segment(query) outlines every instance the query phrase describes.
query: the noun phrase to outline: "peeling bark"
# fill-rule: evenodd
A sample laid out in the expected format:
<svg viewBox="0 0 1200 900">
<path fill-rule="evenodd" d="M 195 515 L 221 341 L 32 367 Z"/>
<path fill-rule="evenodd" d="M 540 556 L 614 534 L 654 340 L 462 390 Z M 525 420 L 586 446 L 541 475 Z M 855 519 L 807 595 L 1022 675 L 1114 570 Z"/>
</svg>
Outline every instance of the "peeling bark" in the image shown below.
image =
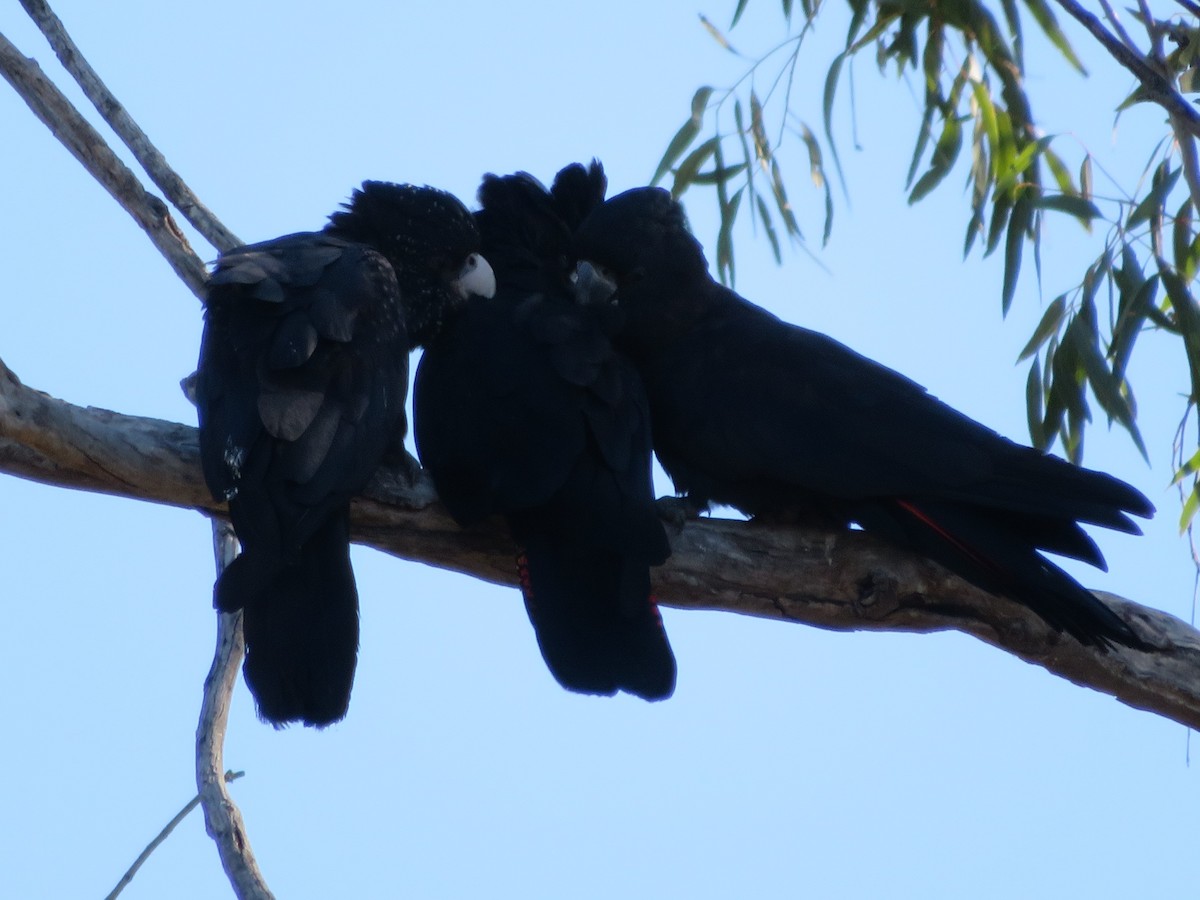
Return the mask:
<svg viewBox="0 0 1200 900">
<path fill-rule="evenodd" d="M 662 604 L 679 608 L 722 610 L 840 630 L 929 632 L 953 629 L 967 633 L 1065 678 L 1192 727 L 1200 728 L 1200 633 L 1171 615 L 1111 595 L 1100 594 L 1154 651 L 1093 649 L 1057 632 L 1021 604 L 978 589 L 934 563 L 855 531 L 840 532 L 709 518 L 692 520 L 671 535 L 673 556 L 654 573 L 655 591 Z M 196 430 L 180 424 L 75 406 L 26 387 L 0 361 L 0 471 L 49 484 L 101 492 L 224 516 L 225 508 L 210 497 L 201 474 Z M 405 466 L 382 469 L 351 509 L 354 540 L 391 554 L 508 586 L 517 582 L 513 543 L 499 520 L 468 530 L 459 529 L 438 502 L 427 474 L 419 471 L 411 481 Z"/>
</svg>

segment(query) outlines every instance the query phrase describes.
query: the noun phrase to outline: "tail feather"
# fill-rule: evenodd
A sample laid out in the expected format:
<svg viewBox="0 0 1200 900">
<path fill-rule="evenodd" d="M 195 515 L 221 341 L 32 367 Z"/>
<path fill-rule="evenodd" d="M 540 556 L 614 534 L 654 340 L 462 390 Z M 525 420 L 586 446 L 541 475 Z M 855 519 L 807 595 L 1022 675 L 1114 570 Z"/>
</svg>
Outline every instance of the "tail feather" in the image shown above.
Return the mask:
<svg viewBox="0 0 1200 900">
<path fill-rule="evenodd" d="M 1060 521 L 1084 522 L 1131 534 L 1141 534 L 1140 528 L 1129 516 L 1149 517 L 1155 512 L 1153 504 L 1136 488 L 1106 473 L 1083 468 L 1056 457 L 1043 454 L 1013 444 L 1005 459 L 996 461 L 998 472 L 993 480 L 985 484 L 973 483 L 959 498 L 948 493 L 947 498 L 969 503 L 983 503 L 991 507 L 1023 514 L 1051 517 Z"/>
<path fill-rule="evenodd" d="M 356 666 L 358 643 L 358 597 L 350 563 L 348 514 L 341 511 L 317 529 L 292 562 L 257 557 L 252 547 L 236 559 L 217 582 L 215 593 L 216 606 L 223 611 L 242 609 L 246 649 L 244 674 L 261 718 L 279 727 L 294 720 L 320 727 L 342 719 L 346 714 Z"/>
<path fill-rule="evenodd" d="M 558 682 L 567 689 L 582 693 L 610 695 L 622 690 L 647 700 L 665 699 L 675 691 L 676 664 L 656 605 L 651 595 L 647 561 L 597 549 L 574 552 L 547 534 L 527 534 L 518 564 L 526 608 L 546 664 Z"/>
<path fill-rule="evenodd" d="M 907 546 L 936 561 L 985 589 L 1010 596 L 1026 605 L 1054 627 L 1066 631 L 1086 645 L 1109 646 L 1116 643 L 1137 648 L 1144 645 L 1125 622 L 1103 602 L 1039 552 L 1039 548 L 1056 550 L 1055 542 L 1072 545 L 1077 539 L 1071 530 L 1079 528 L 1074 522 L 1059 524 L 1064 531 L 1056 533 L 1048 519 L 1025 529 L 1020 524 L 954 504 L 898 501 L 893 506 L 875 506 L 860 517 L 865 528 Z"/>
</svg>

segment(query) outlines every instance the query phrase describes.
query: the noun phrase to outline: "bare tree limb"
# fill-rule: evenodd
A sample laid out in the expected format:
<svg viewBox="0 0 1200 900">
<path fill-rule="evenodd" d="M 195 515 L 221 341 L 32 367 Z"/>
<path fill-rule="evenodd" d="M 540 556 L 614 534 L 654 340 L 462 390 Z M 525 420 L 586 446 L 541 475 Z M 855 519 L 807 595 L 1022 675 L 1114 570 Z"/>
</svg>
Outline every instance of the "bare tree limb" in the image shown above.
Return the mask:
<svg viewBox="0 0 1200 900">
<path fill-rule="evenodd" d="M 137 872 L 150 856 L 170 835 L 173 831 L 201 802 L 201 797 L 198 795 L 191 800 L 168 822 L 154 839 L 148 844 L 131 865 L 111 892 L 106 896 L 105 900 L 114 900 L 132 881 Z M 223 780 L 227 783 L 244 776 L 244 772 L 225 771 Z"/>
<path fill-rule="evenodd" d="M 1105 599 L 1154 651 L 1119 648 L 1106 652 L 1083 646 L 1068 636 L 1057 633 L 1024 606 L 975 588 L 937 565 L 858 532 L 834 532 L 713 519 L 691 521 L 672 538 L 673 557 L 653 575 L 657 594 L 665 605 L 730 611 L 833 629 L 926 632 L 953 629 L 963 631 L 1063 677 L 1194 728 L 1200 728 L 1200 633 L 1168 614 L 1105 594 Z M 0 471 L 44 482 L 222 514 L 223 508 L 209 496 L 200 471 L 196 432 L 182 425 L 75 406 L 25 387 L 6 369 L 0 368 Z M 461 572 L 495 583 L 515 586 L 514 546 L 499 522 L 464 531 L 458 528 L 439 505 L 424 473 L 412 485 L 399 473 L 385 469 L 351 508 L 354 539 L 395 556 Z"/>
<path fill-rule="evenodd" d="M 223 252 L 243 243 L 197 198 L 107 87 L 84 57 L 55 14 L 44 0 L 21 0 L 21 4 L 45 36 L 62 64 L 80 86 L 100 114 L 131 151 L 154 183 L 206 240 Z"/>
<path fill-rule="evenodd" d="M 94 127 L 84 119 L 53 83 L 49 81 L 34 60 L 24 57 L 4 35 L 0 33 L 0 72 L 36 115 L 97 181 L 126 209 L 183 281 L 198 297 L 202 297 L 206 275 L 203 263 L 190 247 L 163 200 L 146 191 L 136 176 L 114 153 Z"/>
<path fill-rule="evenodd" d="M 1134 52 L 1138 52 L 1137 45 L 1124 27 L 1115 11 L 1108 0 L 1099 0 L 1108 20 L 1124 45 Z"/>
<path fill-rule="evenodd" d="M 242 613 L 218 613 L 217 639 L 213 662 L 205 682 L 202 706 L 196 734 L 196 779 L 207 831 L 217 845 L 222 865 L 239 900 L 272 900 L 272 895 L 253 855 L 242 816 L 226 787 L 226 779 L 223 775 L 223 746 L 231 700 L 244 647 L 241 623 Z M 236 556 L 236 539 L 229 524 L 214 521 L 213 538 L 218 575 Z"/>
</svg>

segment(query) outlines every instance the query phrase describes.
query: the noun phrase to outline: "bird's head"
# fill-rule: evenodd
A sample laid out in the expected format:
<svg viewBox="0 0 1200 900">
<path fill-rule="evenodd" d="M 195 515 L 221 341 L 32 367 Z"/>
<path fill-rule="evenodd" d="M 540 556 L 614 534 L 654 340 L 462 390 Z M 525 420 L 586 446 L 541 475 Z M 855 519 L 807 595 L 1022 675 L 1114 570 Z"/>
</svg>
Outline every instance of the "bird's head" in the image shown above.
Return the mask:
<svg viewBox="0 0 1200 900">
<path fill-rule="evenodd" d="M 574 237 L 574 256 L 582 263 L 587 263 L 601 276 L 612 281 L 619 293 L 647 277 L 657 280 L 673 273 L 686 274 L 698 269 L 702 272 L 707 268 L 702 249 L 691 233 L 683 208 L 665 189 L 645 187 L 629 190 L 606 201 L 591 212 L 578 228 Z"/>
<path fill-rule="evenodd" d="M 620 342 L 627 351 L 651 345 L 679 332 L 694 309 L 694 289 L 710 280 L 702 248 L 690 232 L 683 209 L 666 190 L 655 188 L 637 188 L 617 195 L 595 208 L 580 225 L 573 238 L 573 255 L 576 260 L 574 285 L 577 302 L 609 306 L 618 317 Z"/>
<path fill-rule="evenodd" d="M 383 254 L 393 268 L 401 292 L 411 344 L 417 347 L 433 337 L 451 310 L 472 297 L 491 298 L 497 285 L 490 265 L 480 252 L 480 237 L 471 213 L 453 194 L 431 187 L 368 181 L 355 192 L 343 210 L 332 215 L 327 230 L 339 236 L 371 246 Z"/>
</svg>

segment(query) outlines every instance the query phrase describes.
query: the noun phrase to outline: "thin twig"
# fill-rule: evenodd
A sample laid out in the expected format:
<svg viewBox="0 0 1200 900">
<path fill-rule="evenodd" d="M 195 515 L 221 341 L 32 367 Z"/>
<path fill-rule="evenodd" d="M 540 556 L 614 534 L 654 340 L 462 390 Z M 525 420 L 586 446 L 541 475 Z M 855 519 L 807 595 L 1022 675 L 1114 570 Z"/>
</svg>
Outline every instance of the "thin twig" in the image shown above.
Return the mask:
<svg viewBox="0 0 1200 900">
<path fill-rule="evenodd" d="M 1121 40 L 1129 49 L 1135 52 L 1140 52 L 1139 47 L 1126 30 L 1120 20 L 1114 9 L 1107 0 L 1099 0 L 1100 4 L 1104 11 L 1106 17 Z"/>
<path fill-rule="evenodd" d="M 55 14 L 44 0 L 20 0 L 21 4 L 45 36 L 65 69 L 69 72 L 104 119 L 130 150 L 154 183 L 206 240 L 223 253 L 242 243 L 193 193 L 106 86 L 84 57 Z"/>
<path fill-rule="evenodd" d="M 1059 5 L 1086 28 L 1110 53 L 1114 58 L 1137 78 L 1147 99 L 1160 105 L 1173 116 L 1177 116 L 1183 129 L 1192 136 L 1200 137 L 1200 113 L 1177 92 L 1169 80 L 1149 63 L 1146 58 L 1127 47 L 1116 37 L 1092 14 L 1083 8 L 1074 0 L 1055 0 Z"/>
<path fill-rule="evenodd" d="M 4 35 L 0 33 L 0 72 L 35 114 L 85 168 L 136 221 L 185 284 L 199 297 L 203 297 L 206 275 L 203 262 L 193 251 L 162 200 L 146 191 L 134 173 L 116 156 L 93 126 L 87 122 L 54 84 L 48 80 L 34 60 L 24 57 Z"/>
<path fill-rule="evenodd" d="M 106 896 L 105 900 L 114 900 L 132 880 L 137 872 L 157 847 L 163 843 L 188 814 L 200 804 L 201 799 L 198 794 L 184 806 L 166 825 L 138 856 L 111 892 Z M 224 773 L 224 781 L 228 783 L 244 776 L 244 771 L 235 772 L 231 770 Z"/>
<path fill-rule="evenodd" d="M 240 811 L 227 790 L 223 774 L 223 745 L 232 695 L 244 649 L 242 629 L 242 613 L 233 614 L 219 613 L 216 646 L 213 662 L 205 682 L 202 706 L 196 737 L 196 779 L 207 831 L 216 843 L 223 867 L 239 900 L 272 900 L 272 895 L 253 855 Z M 236 539 L 229 523 L 213 520 L 214 551 L 218 576 L 236 555 Z"/>
<path fill-rule="evenodd" d="M 1163 28 L 1159 27 L 1159 23 L 1152 13 L 1146 0 L 1137 0 L 1144 27 L 1151 42 L 1151 51 L 1148 56 L 1161 70 L 1164 66 L 1165 56 L 1163 45 Z"/>
</svg>

